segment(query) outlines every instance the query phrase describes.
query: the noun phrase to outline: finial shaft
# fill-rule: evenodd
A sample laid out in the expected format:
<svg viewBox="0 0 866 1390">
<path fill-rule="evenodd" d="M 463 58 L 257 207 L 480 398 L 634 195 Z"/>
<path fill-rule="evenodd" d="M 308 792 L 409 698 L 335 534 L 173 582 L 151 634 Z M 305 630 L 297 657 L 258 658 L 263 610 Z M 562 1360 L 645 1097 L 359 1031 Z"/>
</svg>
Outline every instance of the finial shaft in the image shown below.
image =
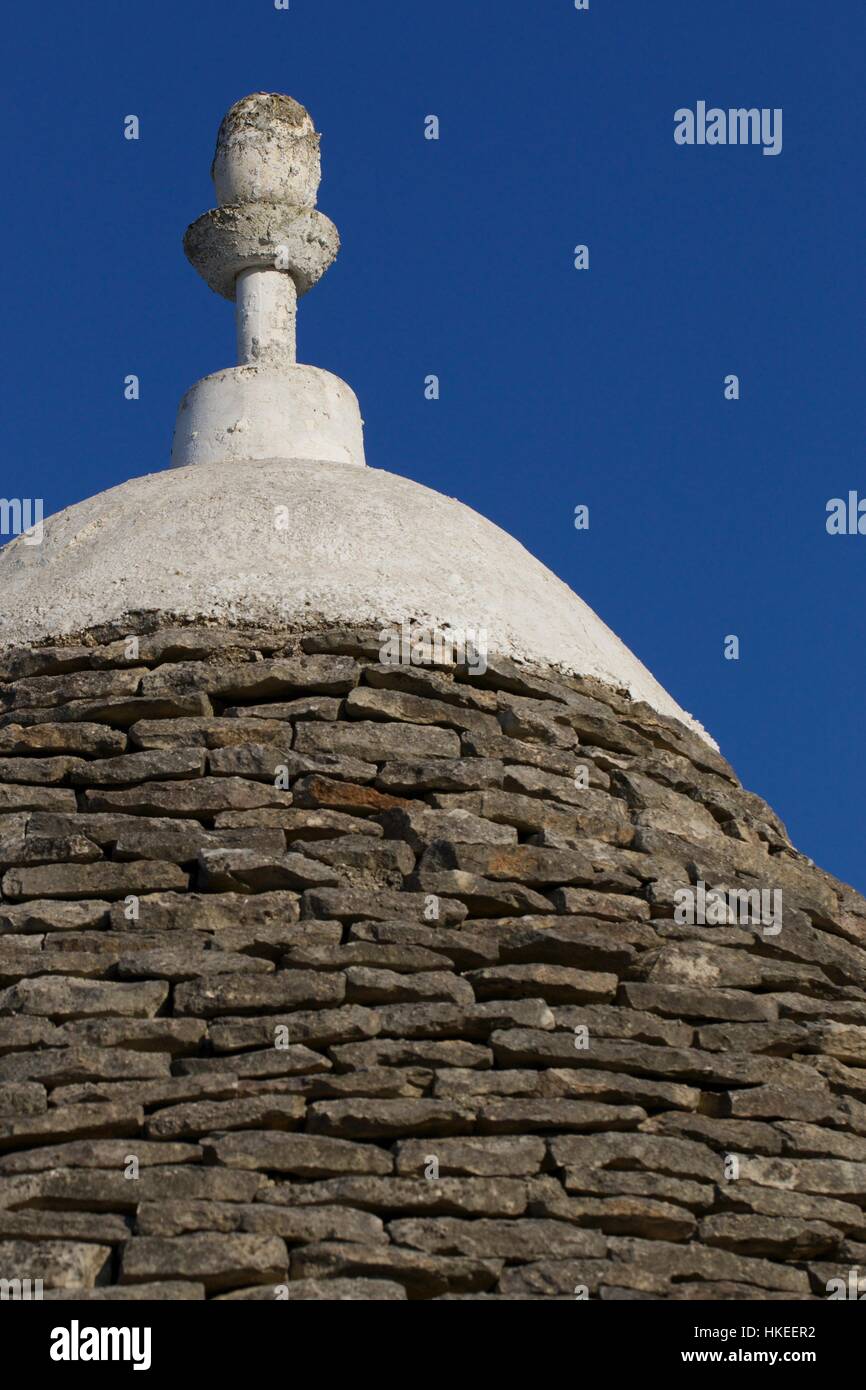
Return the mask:
<svg viewBox="0 0 866 1390">
<path fill-rule="evenodd" d="M 297 292 L 292 276 L 282 270 L 253 268 L 242 271 L 236 279 L 236 316 L 238 365 L 266 364 L 273 366 L 288 366 L 296 363 Z"/>
</svg>

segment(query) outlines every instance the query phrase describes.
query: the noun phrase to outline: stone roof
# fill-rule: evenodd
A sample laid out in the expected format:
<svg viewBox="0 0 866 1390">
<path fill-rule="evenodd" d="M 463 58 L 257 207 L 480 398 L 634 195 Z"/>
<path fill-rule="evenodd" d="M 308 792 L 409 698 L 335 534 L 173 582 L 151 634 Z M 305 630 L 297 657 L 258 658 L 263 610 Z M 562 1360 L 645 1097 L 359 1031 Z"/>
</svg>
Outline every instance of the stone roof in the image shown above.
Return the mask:
<svg viewBox="0 0 866 1390">
<path fill-rule="evenodd" d="M 150 627 L 134 641 L 123 630 L 84 633 L 79 642 L 9 653 L 0 667 L 0 1266 L 43 1281 L 54 1298 L 573 1299 L 578 1288 L 593 1298 L 813 1298 L 863 1259 L 866 1240 L 866 902 L 794 851 L 778 818 L 692 730 L 596 682 L 533 674 L 503 659 L 477 669 L 387 663 L 374 632 Z M 682 893 L 764 889 L 774 912 L 750 924 L 688 925 L 676 919 Z"/>
</svg>

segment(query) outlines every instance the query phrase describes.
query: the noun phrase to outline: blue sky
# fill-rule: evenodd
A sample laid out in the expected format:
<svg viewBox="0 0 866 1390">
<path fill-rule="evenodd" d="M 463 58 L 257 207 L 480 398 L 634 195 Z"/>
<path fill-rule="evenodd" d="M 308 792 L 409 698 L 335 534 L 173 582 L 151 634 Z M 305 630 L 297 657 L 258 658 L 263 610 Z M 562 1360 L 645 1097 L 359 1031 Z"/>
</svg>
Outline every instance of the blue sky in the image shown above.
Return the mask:
<svg viewBox="0 0 866 1390">
<path fill-rule="evenodd" d="M 196 379 L 234 361 L 232 312 L 187 266 L 180 243 L 186 225 L 214 203 L 208 172 L 219 119 L 231 103 L 252 90 L 286 91 L 307 105 L 324 137 L 320 208 L 336 221 L 344 242 L 339 262 L 300 308 L 299 358 L 343 375 L 361 397 L 369 462 L 457 496 L 510 531 L 576 590 L 716 737 L 747 786 L 770 800 L 800 848 L 833 873 L 866 891 L 862 798 L 866 760 L 863 708 L 865 536 L 828 536 L 826 501 L 866 487 L 863 455 L 865 8 L 861 2 L 594 0 L 580 13 L 571 0 L 294 0 L 281 12 L 268 0 L 152 0 L 145 6 L 90 0 L 85 7 L 49 2 L 6 11 L 4 252 L 7 361 L 2 378 L 3 496 L 43 496 L 46 515 L 120 481 L 167 466 L 177 400 Z M 752 147 L 678 147 L 673 138 L 675 109 L 708 105 L 783 108 L 783 153 L 771 159 Z M 140 375 L 141 400 L 124 401 L 123 377 Z M 141 140 L 123 140 L 125 115 L 139 115 Z M 573 269 L 575 244 L 590 246 L 590 270 Z M 441 400 L 424 400 L 427 374 L 441 376 Z M 740 637 L 740 661 L 723 659 L 725 635 Z M 573 529 L 576 504 L 590 506 L 589 531 Z M 740 376 L 740 400 L 723 399 L 727 374 Z M 426 115 L 440 117 L 440 141 L 424 140 Z"/>
</svg>

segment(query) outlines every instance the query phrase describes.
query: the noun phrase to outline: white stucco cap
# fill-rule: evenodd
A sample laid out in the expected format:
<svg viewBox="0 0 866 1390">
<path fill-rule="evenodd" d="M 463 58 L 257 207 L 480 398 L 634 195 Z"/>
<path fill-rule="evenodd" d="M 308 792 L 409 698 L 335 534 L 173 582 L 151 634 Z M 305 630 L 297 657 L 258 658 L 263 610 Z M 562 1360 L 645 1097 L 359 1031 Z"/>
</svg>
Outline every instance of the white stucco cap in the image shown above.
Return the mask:
<svg viewBox="0 0 866 1390">
<path fill-rule="evenodd" d="M 173 469 L 133 479 L 46 519 L 40 545 L 20 536 L 0 551 L 0 647 L 27 645 L 105 624 L 124 624 L 135 634 L 136 615 L 155 614 L 179 621 L 217 620 L 309 630 L 324 625 L 383 627 L 408 622 L 440 631 L 486 631 L 487 652 L 604 681 L 705 733 L 579 597 L 508 534 L 465 505 L 401 476 L 348 463 L 256 460 Z"/>
</svg>

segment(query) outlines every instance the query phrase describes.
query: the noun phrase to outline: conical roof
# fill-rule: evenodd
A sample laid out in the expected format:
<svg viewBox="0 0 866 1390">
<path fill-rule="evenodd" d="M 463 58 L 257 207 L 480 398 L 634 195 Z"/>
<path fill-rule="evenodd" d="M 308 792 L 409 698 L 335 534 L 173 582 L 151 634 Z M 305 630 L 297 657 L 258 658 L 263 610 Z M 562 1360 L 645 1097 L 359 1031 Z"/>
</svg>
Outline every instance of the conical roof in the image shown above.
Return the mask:
<svg viewBox="0 0 866 1390">
<path fill-rule="evenodd" d="M 215 290 L 237 300 L 241 365 L 197 383 L 180 407 L 172 470 L 136 479 L 62 513 L 0 553 L 0 1266 L 44 1283 L 47 1299 L 809 1299 L 858 1297 L 866 1231 L 866 901 L 796 851 L 775 811 L 745 789 L 718 750 L 584 604 L 512 539 L 458 502 L 365 464 L 357 402 L 343 382 L 294 361 L 294 304 L 336 254 L 336 231 L 315 210 L 319 143 L 307 114 L 288 98 L 259 94 L 234 107 L 222 126 L 213 175 L 222 205 L 190 228 L 186 249 Z"/>
</svg>

